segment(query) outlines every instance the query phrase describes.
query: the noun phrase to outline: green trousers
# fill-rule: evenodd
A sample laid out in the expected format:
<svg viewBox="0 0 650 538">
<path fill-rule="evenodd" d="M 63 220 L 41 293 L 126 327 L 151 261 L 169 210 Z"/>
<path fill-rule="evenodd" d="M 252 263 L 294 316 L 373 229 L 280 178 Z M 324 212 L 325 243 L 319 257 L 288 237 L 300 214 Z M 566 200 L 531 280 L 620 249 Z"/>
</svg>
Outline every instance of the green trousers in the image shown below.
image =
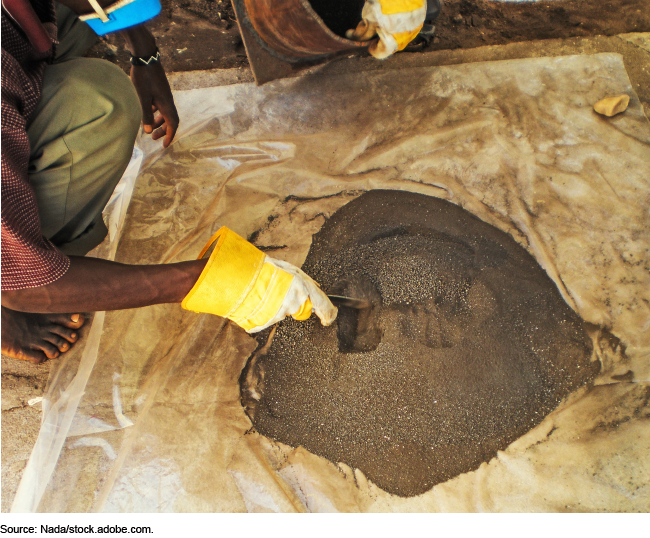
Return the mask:
<svg viewBox="0 0 650 538">
<path fill-rule="evenodd" d="M 101 242 L 108 233 L 101 214 L 129 162 L 142 117 L 138 97 L 131 82 L 121 69 L 107 61 L 80 57 L 98 39 L 93 31 L 65 6 L 56 4 L 60 43 L 54 63 L 45 68 L 42 97 L 29 122 L 27 129 L 31 150 L 28 175 L 36 194 L 42 233 L 67 255 L 84 255 Z"/>
</svg>

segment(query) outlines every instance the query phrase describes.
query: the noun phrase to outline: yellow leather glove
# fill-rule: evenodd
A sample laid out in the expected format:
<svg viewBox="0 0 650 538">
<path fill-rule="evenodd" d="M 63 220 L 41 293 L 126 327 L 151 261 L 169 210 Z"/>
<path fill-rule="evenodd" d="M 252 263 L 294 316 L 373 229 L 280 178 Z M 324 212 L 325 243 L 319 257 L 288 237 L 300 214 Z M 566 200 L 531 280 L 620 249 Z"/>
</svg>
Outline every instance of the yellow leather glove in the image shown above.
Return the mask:
<svg viewBox="0 0 650 538">
<path fill-rule="evenodd" d="M 290 315 L 299 320 L 309 319 L 313 310 L 325 326 L 330 325 L 336 319 L 337 310 L 316 283 L 300 269 L 288 263 L 271 258 L 228 228 L 222 226 L 210 240 L 201 253 L 199 259 L 214 245 L 210 258 L 195 285 L 182 302 L 182 307 L 191 311 L 215 314 L 230 319 L 250 333 L 258 332 Z"/>
<path fill-rule="evenodd" d="M 384 59 L 399 50 L 403 50 L 418 34 L 424 23 L 427 9 L 427 0 L 366 0 L 362 12 L 362 20 L 356 29 L 346 31 L 346 38 L 357 41 L 368 41 L 378 34 L 379 40 L 369 46 L 369 51 L 376 59 Z"/>
</svg>

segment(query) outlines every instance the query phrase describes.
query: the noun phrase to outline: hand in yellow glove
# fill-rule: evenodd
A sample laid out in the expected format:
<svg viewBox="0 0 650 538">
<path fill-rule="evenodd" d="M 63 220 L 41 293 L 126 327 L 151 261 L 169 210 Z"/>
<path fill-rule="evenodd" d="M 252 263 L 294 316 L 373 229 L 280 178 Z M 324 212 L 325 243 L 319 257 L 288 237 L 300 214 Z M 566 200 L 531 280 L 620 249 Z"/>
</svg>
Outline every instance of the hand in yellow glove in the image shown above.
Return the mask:
<svg viewBox="0 0 650 538">
<path fill-rule="evenodd" d="M 362 12 L 362 20 L 356 29 L 346 31 L 346 38 L 357 41 L 368 41 L 378 34 L 379 40 L 369 46 L 369 51 L 376 59 L 384 59 L 399 50 L 403 50 L 418 34 L 424 23 L 427 9 L 427 0 L 366 0 Z"/>
<path fill-rule="evenodd" d="M 182 302 L 183 308 L 197 312 L 211 313 L 230 319 L 250 333 L 258 332 L 290 315 L 299 320 L 309 319 L 313 310 L 325 326 L 330 325 L 336 319 L 337 310 L 316 283 L 300 269 L 288 263 L 271 258 L 228 228 L 222 227 L 210 240 L 201 253 L 199 259 L 214 245 L 210 258 L 195 285 Z"/>
</svg>

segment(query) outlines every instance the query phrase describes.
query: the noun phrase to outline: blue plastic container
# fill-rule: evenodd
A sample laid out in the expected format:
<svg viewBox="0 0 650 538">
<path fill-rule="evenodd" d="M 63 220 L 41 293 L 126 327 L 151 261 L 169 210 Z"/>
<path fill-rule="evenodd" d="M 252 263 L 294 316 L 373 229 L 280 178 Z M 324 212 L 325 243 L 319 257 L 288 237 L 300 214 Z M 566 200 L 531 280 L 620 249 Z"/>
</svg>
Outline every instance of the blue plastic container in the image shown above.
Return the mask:
<svg viewBox="0 0 650 538">
<path fill-rule="evenodd" d="M 134 0 L 134 1 L 112 12 L 107 14 L 109 21 L 105 22 L 98 18 L 89 19 L 85 21 L 98 36 L 121 30 L 144 23 L 158 15 L 161 11 L 161 4 L 159 0 Z"/>
</svg>

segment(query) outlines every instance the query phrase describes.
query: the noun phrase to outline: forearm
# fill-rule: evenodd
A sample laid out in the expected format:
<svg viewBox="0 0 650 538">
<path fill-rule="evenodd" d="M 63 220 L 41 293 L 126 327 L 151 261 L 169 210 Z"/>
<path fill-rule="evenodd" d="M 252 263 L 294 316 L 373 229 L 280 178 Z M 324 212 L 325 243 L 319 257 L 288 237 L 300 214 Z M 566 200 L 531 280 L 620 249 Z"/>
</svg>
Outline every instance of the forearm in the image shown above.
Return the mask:
<svg viewBox="0 0 650 538">
<path fill-rule="evenodd" d="M 125 40 L 128 48 L 133 56 L 142 57 L 148 57 L 154 55 L 156 50 L 156 42 L 154 37 L 148 29 L 143 25 L 132 27 L 119 32 Z"/>
<path fill-rule="evenodd" d="M 127 265 L 94 258 L 71 257 L 71 266 L 64 276 L 47 286 L 15 291 L 2 292 L 2 305 L 9 309 L 23 312 L 46 313 L 106 311 L 134 308 L 165 303 L 179 303 L 185 297 L 201 274 L 207 260 L 202 260 L 160 265 Z"/>
</svg>

